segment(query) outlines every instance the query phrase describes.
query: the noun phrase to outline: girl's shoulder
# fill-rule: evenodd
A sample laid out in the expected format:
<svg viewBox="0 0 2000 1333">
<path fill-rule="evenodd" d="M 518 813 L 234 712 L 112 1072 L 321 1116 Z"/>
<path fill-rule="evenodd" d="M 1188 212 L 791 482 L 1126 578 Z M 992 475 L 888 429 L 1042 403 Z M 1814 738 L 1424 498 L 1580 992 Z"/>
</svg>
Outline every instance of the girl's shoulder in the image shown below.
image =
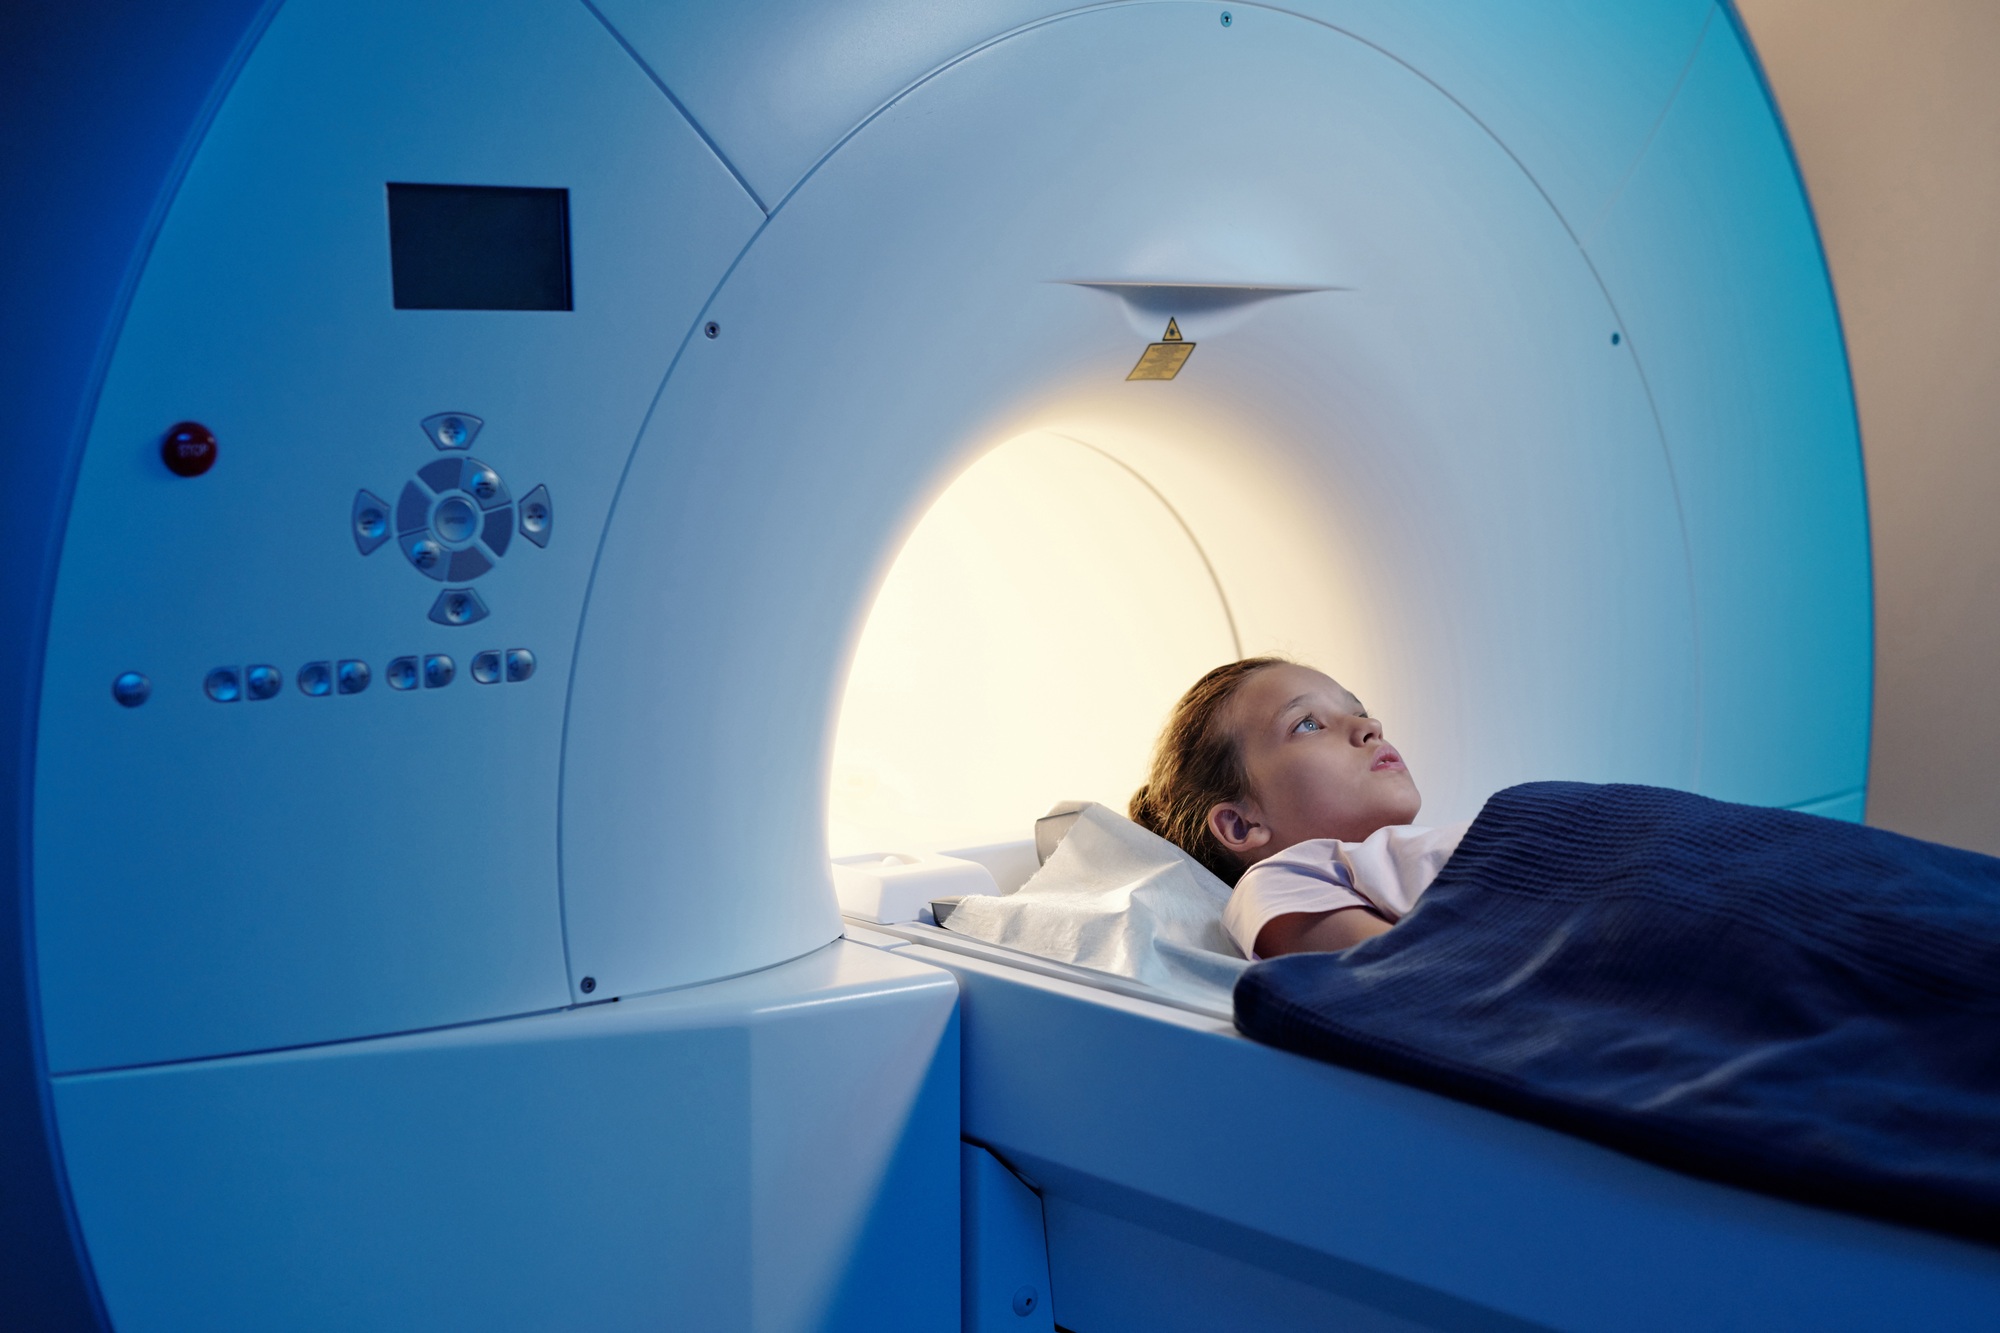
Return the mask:
<svg viewBox="0 0 2000 1333">
<path fill-rule="evenodd" d="M 1335 838 L 1304 840 L 1247 867 L 1238 883 L 1254 875 L 1263 880 L 1276 877 L 1302 875 L 1344 884 L 1350 879 L 1346 867 L 1345 847 L 1349 846 Z"/>
</svg>

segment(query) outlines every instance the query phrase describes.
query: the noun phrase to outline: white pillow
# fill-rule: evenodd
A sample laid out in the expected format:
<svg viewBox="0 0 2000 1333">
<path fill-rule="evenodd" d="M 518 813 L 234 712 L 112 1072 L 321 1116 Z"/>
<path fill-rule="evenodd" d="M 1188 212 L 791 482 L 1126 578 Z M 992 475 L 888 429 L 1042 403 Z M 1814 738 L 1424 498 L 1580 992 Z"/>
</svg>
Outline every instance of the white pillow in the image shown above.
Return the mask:
<svg viewBox="0 0 2000 1333">
<path fill-rule="evenodd" d="M 1098 803 L 1086 805 L 1040 870 L 1012 895 L 964 897 L 945 920 L 946 929 L 1048 958 L 1126 976 L 1167 993 L 1227 1009 L 1236 978 L 1247 965 L 1222 927 L 1221 917 L 1231 889 L 1181 849 Z"/>
</svg>

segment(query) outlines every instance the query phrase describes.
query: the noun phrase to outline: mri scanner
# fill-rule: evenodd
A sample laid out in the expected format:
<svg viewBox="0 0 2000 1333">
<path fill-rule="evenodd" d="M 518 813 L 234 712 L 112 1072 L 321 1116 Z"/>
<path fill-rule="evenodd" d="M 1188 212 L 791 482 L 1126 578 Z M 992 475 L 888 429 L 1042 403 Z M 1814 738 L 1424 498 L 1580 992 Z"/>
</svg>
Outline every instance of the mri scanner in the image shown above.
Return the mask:
<svg viewBox="0 0 2000 1333">
<path fill-rule="evenodd" d="M 1278 650 L 1329 668 L 1388 720 L 1440 820 L 1530 777 L 1633 780 L 1858 819 L 1864 797 L 1872 632 L 1864 478 L 1839 321 L 1806 198 L 1741 24 L 1708 0 L 1593 6 L 1344 0 L 682 5 L 635 0 L 237 0 L 164 16 L 50 18 L 16 145 L 69 217 L 10 202 L 11 353 L 22 376 L 9 485 L 10 882 L 5 1079 L 9 1327 L 202 1328 L 1585 1329 L 1991 1327 L 2000 1257 L 1978 1246 L 1692 1180 L 1535 1126 L 1245 1042 L 1226 1020 L 914 923 L 843 919 L 828 857 L 955 852 L 1010 888 L 1032 867 L 1032 821 L 1058 798 L 1123 801 L 1168 702 L 1204 667 Z"/>
</svg>

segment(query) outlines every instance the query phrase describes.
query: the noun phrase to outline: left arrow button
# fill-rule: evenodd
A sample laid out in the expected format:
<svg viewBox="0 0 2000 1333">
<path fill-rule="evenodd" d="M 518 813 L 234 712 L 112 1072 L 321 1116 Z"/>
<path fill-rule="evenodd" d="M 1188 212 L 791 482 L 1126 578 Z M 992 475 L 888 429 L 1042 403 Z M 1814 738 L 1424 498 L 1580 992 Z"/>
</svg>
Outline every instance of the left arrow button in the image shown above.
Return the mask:
<svg viewBox="0 0 2000 1333">
<path fill-rule="evenodd" d="M 361 555 L 366 556 L 382 545 L 390 536 L 390 506 L 371 492 L 364 489 L 357 493 L 352 510 L 352 534 Z"/>
</svg>

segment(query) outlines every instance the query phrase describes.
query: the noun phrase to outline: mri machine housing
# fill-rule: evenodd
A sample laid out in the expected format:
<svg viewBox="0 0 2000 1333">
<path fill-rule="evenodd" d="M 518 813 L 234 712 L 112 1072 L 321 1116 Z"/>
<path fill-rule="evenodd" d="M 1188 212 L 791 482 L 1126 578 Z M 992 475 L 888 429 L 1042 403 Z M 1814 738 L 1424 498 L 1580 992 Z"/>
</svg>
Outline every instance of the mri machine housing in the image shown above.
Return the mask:
<svg viewBox="0 0 2000 1333">
<path fill-rule="evenodd" d="M 1009 1319 L 1092 1330 L 1230 1323 L 1364 1327 L 1879 1327 L 1920 1306 L 1933 1326 L 1977 1323 L 2000 1289 L 1988 1252 L 1686 1180 L 1533 1128 L 1247 1044 L 1221 1023 L 1008 963 L 841 926 L 826 877 L 825 776 L 844 666 L 902 533 L 981 450 L 1035 430 L 1082 440 L 1145 476 L 1199 537 L 1244 645 L 1328 660 L 1397 723 L 1440 818 L 1519 777 L 1628 778 L 1858 818 L 1866 756 L 1870 598 L 1860 459 L 1836 310 L 1784 137 L 1733 14 L 1689 0 L 1574 14 L 1560 4 L 917 6 L 290 3 L 210 8 L 175 31 L 164 86 L 116 78 L 156 19 L 48 19 L 34 135 L 53 200 L 94 209 L 69 229 L 16 203 L 9 280 L 50 317 L 14 360 L 33 457 L 12 458 L 14 771 L 9 1227 L 39 1258 L 9 1279 L 15 1308 L 52 1327 L 941 1327 L 959 1317 L 962 1200 L 971 1293 L 1014 1291 L 981 1264 L 1046 1262 L 1053 1298 Z M 392 299 L 384 186 L 396 182 L 566 189 L 572 310 L 400 310 Z M 555 521 L 447 585 L 355 537 L 357 493 L 395 498 L 446 457 L 418 424 L 444 411 L 478 414 L 469 449 L 519 502 L 542 486 Z M 1128 385 L 1123 373 L 1171 314 L 1198 348 L 1181 380 Z M 161 432 L 191 418 L 222 440 L 212 472 L 181 479 L 159 463 Z M 212 701 L 209 673 L 270 663 L 284 676 L 275 698 Z M 367 690 L 308 695 L 301 664 L 368 662 Z M 391 661 L 451 656 L 450 684 L 393 690 Z M 533 654 L 527 678 L 482 684 L 471 664 L 483 650 Z M 1024 1232 L 1002 1161 L 1039 1189 L 1046 1239 Z M 477 591 L 484 616 L 456 625 L 427 614 L 450 588 Z M 152 697 L 121 708 L 110 682 L 145 673 Z"/>
</svg>

